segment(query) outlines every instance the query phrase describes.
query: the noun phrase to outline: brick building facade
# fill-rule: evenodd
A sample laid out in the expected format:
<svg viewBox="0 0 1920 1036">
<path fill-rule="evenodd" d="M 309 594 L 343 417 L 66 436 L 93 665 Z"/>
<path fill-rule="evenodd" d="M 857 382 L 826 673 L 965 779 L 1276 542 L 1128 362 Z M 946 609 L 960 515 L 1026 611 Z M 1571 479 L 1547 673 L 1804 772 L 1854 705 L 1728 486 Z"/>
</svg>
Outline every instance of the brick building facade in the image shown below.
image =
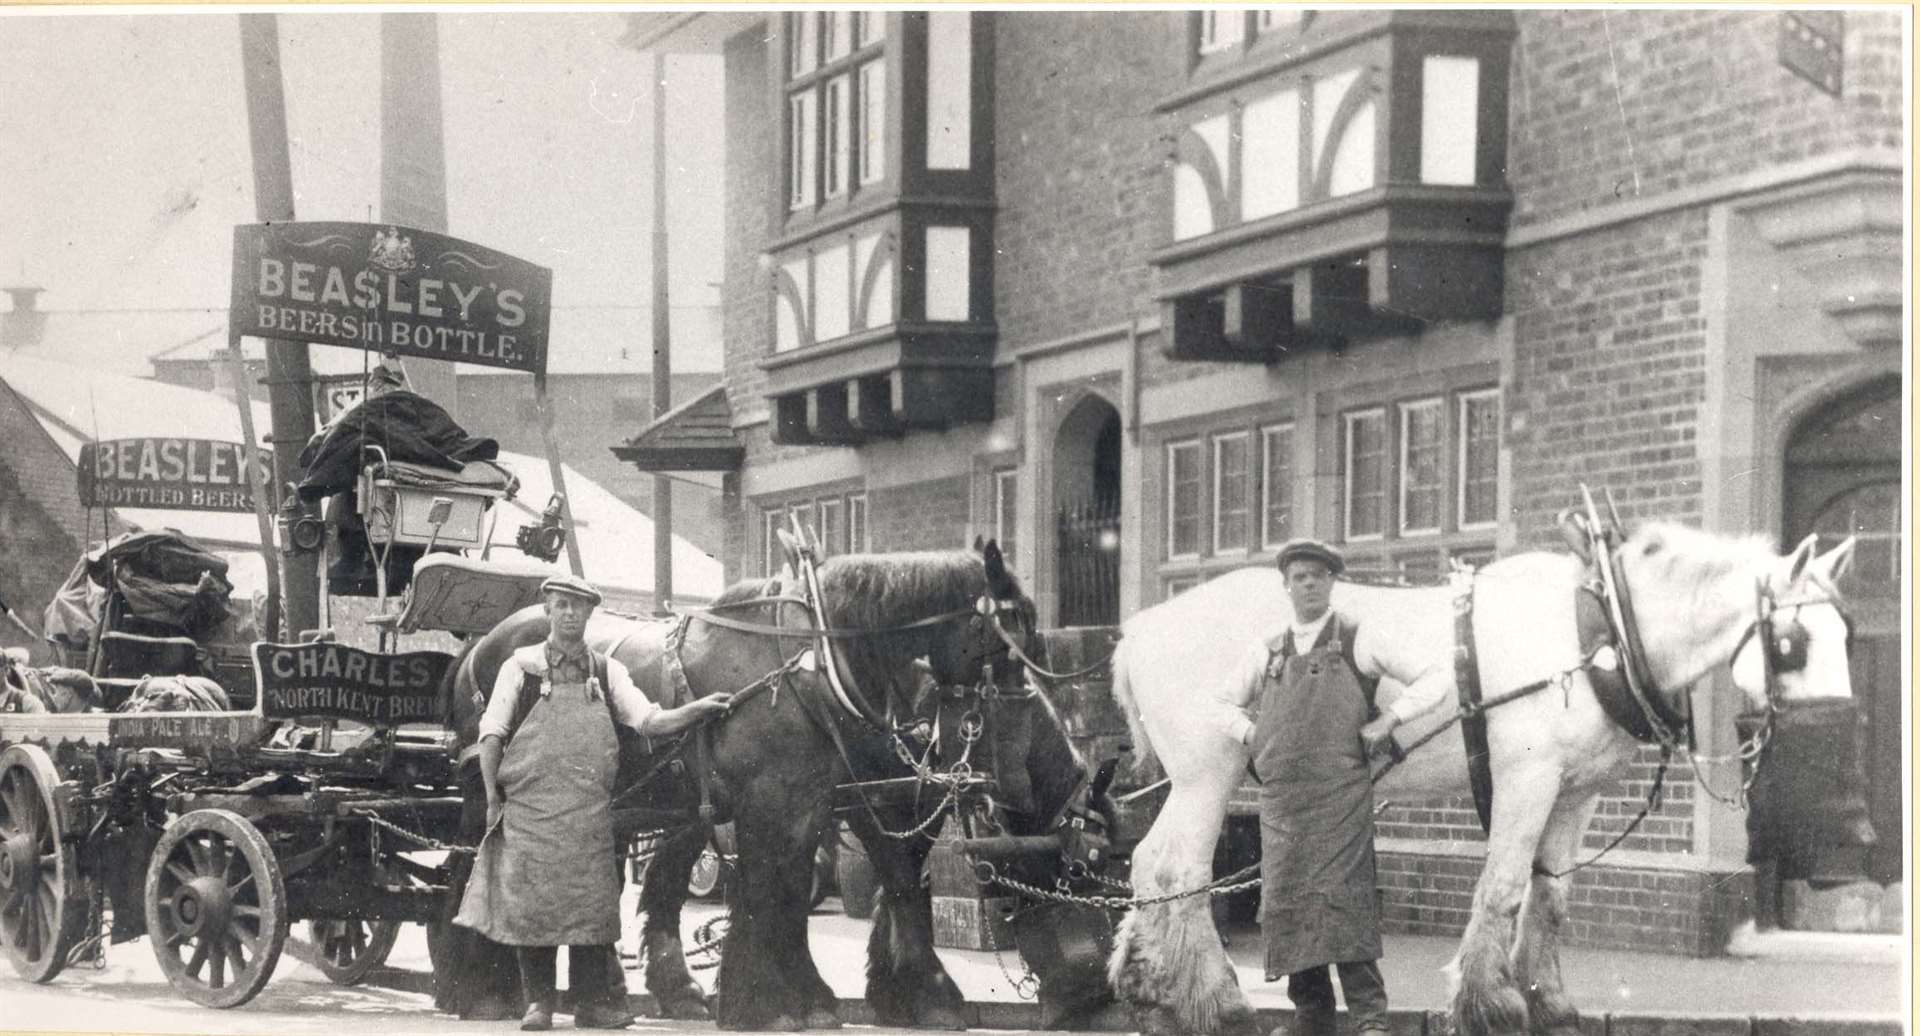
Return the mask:
<svg viewBox="0 0 1920 1036">
<path fill-rule="evenodd" d="M 1276 11 L 636 15 L 631 44 L 725 56 L 725 380 L 744 461 L 725 481 L 729 578 L 763 573 L 768 525 L 796 509 L 831 526 L 833 549 L 903 550 L 1001 537 L 1048 623 L 1108 623 L 1308 534 L 1343 544 L 1357 570 L 1420 583 L 1439 578 L 1449 563 L 1560 543 L 1554 520 L 1584 482 L 1612 487 L 1627 520 L 1656 517 L 1792 543 L 1810 531 L 1863 536 L 1849 588 L 1861 618 L 1854 679 L 1869 721 L 1875 824 L 1901 832 L 1898 651 L 1902 322 L 1902 20 L 1896 13 L 1690 11 Z M 1680 774 L 1634 836 L 1575 882 L 1577 941 L 1714 954 L 1749 909 L 1743 821 Z M 1380 825 L 1385 916 L 1401 930 L 1455 933 L 1463 922 L 1482 842 L 1467 802 L 1398 804 Z M 1898 929 L 1897 848 L 1870 871 L 1849 921 L 1808 904 L 1800 924 Z M 1652 754 L 1596 817 L 1587 845 L 1604 846 L 1639 810 Z M 1731 687 L 1698 693 L 1704 756 L 1732 750 Z M 1702 776 L 1724 788 L 1738 770 L 1716 762 Z"/>
</svg>

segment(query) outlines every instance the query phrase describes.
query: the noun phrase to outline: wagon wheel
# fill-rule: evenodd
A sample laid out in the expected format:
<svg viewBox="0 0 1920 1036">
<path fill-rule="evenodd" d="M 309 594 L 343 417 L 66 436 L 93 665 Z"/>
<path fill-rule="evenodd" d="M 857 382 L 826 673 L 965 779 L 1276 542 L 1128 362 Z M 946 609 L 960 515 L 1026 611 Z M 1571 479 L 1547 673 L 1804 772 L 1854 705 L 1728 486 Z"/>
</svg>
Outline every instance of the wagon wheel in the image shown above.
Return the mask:
<svg viewBox="0 0 1920 1036">
<path fill-rule="evenodd" d="M 52 795 L 59 778 L 48 755 L 36 745 L 17 744 L 0 753 L 0 942 L 18 975 L 32 982 L 49 982 L 65 967 L 70 952 L 85 934 L 89 898 L 78 875 L 75 847 L 64 843 Z"/>
<path fill-rule="evenodd" d="M 353 920 L 317 920 L 308 922 L 308 937 L 314 948 L 313 964 L 334 984 L 348 986 L 357 985 L 375 968 L 383 964 L 394 945 L 400 928 L 400 922 L 384 921 Z"/>
<path fill-rule="evenodd" d="M 276 965 L 288 933 L 287 895 L 281 871 L 264 836 L 245 819 L 228 810 L 206 809 L 190 812 L 171 823 L 155 847 L 146 878 L 145 895 L 148 934 L 161 969 L 178 992 L 197 1003 L 216 1008 L 239 1007 L 263 989 Z"/>
</svg>

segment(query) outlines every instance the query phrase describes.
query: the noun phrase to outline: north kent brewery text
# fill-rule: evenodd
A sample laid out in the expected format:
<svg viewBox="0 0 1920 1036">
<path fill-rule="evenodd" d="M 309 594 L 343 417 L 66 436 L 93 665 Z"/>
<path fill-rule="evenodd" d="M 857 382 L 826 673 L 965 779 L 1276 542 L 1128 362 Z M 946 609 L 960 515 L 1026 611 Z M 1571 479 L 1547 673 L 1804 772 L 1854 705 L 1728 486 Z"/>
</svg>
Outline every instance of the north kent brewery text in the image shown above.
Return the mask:
<svg viewBox="0 0 1920 1036">
<path fill-rule="evenodd" d="M 441 652 L 416 652 L 394 655 L 371 653 L 333 642 L 295 645 L 255 643 L 254 660 L 263 713 L 269 717 L 333 716 L 375 724 L 437 722 L 443 718 L 441 686 L 453 658 Z"/>
<path fill-rule="evenodd" d="M 252 509 L 252 498 L 244 465 L 245 448 L 237 443 L 181 438 L 140 438 L 83 444 L 78 464 L 79 494 L 83 506 L 99 506 L 244 512 Z M 269 453 L 257 450 L 263 476 L 271 477 Z"/>
</svg>

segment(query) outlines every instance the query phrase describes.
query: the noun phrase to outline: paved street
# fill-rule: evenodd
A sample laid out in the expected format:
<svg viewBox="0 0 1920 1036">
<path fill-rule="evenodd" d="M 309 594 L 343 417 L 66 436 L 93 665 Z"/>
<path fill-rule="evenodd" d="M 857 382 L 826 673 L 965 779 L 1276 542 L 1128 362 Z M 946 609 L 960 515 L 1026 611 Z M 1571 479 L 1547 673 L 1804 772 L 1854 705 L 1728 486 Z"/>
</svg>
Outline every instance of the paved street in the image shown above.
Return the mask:
<svg viewBox="0 0 1920 1036">
<path fill-rule="evenodd" d="M 34 986 L 0 973 L 0 1027 L 6 1030 L 240 1034 L 339 1034 L 345 1025 L 382 1033 L 512 1032 L 507 1022 L 462 1022 L 437 1014 L 424 991 L 427 966 L 423 929 L 407 925 L 388 962 L 395 969 L 358 988 L 337 987 L 288 952 L 266 990 L 248 1006 L 232 1011 L 205 1010 L 177 996 L 160 974 L 144 939 L 110 948 L 105 969 L 73 968 L 48 986 Z M 1702 960 L 1576 948 L 1564 950 L 1564 971 L 1573 998 L 1588 1015 L 1864 1019 L 1899 1018 L 1903 976 L 1896 944 L 1891 937 L 1811 942 L 1783 955 Z M 1389 935 L 1383 964 L 1396 1011 L 1438 1009 L 1446 1002 L 1443 966 L 1454 949 L 1450 939 Z M 842 998 L 860 997 L 868 923 L 847 919 L 831 898 L 814 913 L 810 927 L 813 953 L 829 983 Z M 970 1002 L 1018 1004 L 1012 981 L 1023 969 L 1016 955 L 941 949 L 940 954 Z M 1230 946 L 1243 986 L 1258 1009 L 1285 1009 L 1284 989 L 1261 980 L 1257 929 L 1233 931 Z M 721 911 L 717 903 L 692 903 L 684 916 L 689 945 L 694 927 Z M 713 1031 L 710 1026 L 642 1020 L 635 1032 Z M 894 1031 L 850 1025 L 855 1032 L 884 1033 Z M 714 972 L 695 972 L 710 988 Z M 637 973 L 629 975 L 636 993 L 641 985 Z"/>
</svg>

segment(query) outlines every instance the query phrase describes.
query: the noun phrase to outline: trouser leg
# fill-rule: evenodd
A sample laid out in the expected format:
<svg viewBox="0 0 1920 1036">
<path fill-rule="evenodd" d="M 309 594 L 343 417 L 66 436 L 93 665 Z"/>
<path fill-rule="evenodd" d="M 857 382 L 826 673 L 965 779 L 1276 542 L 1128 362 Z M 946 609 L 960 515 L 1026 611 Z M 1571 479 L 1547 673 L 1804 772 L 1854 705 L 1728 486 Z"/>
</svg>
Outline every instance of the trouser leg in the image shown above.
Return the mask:
<svg viewBox="0 0 1920 1036">
<path fill-rule="evenodd" d="M 555 990 L 557 947 L 547 946 L 521 946 L 516 948 L 516 958 L 528 1001 L 551 1006 L 555 1001 Z"/>
<path fill-rule="evenodd" d="M 1376 961 L 1339 962 L 1338 967 L 1342 991 L 1349 1013 L 1353 1030 L 1357 1033 L 1384 1032 L 1389 1029 L 1387 996 L 1382 975 Z"/>
<path fill-rule="evenodd" d="M 614 947 L 610 945 L 573 945 L 568 947 L 569 969 L 568 987 L 576 1007 L 587 1004 L 606 1004 L 609 999 L 610 970 L 614 965 Z"/>
<path fill-rule="evenodd" d="M 1287 990 L 1289 999 L 1295 1007 L 1295 1019 L 1290 1036 L 1336 1036 L 1335 997 L 1328 966 L 1322 965 L 1289 974 Z"/>
</svg>

